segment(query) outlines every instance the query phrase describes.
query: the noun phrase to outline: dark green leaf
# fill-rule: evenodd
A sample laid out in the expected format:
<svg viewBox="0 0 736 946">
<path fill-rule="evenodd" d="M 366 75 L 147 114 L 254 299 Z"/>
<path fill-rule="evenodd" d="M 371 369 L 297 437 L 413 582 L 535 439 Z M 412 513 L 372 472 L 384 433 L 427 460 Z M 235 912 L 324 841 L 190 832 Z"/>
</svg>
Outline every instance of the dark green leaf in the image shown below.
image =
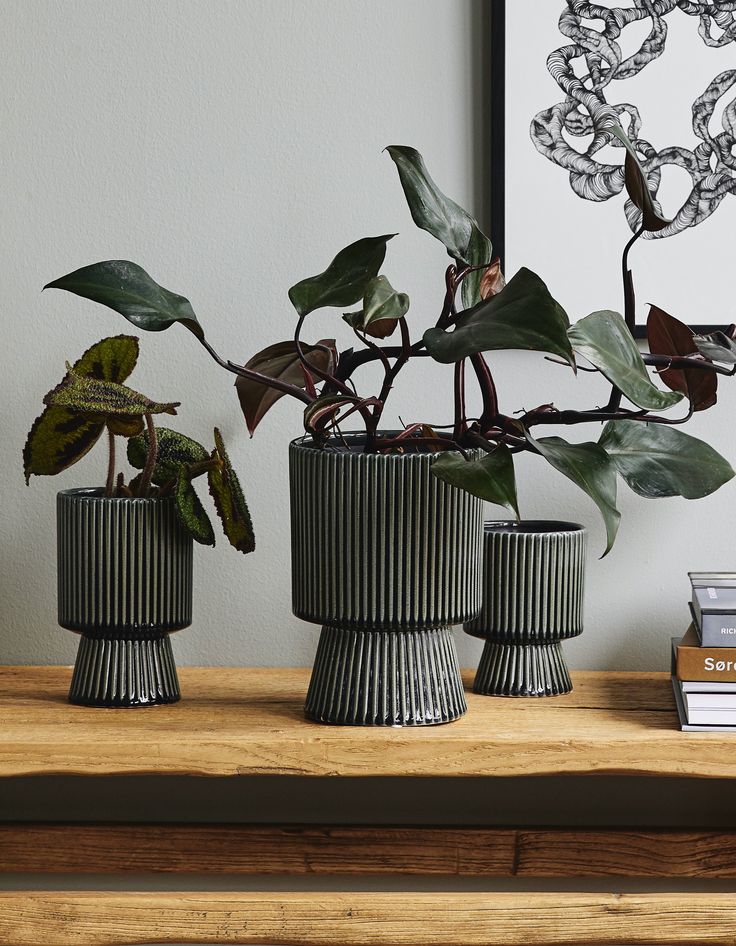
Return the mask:
<svg viewBox="0 0 736 946">
<path fill-rule="evenodd" d="M 467 265 L 471 264 L 471 246 L 475 221 L 464 209 L 442 193 L 429 174 L 420 153 L 411 147 L 394 145 L 385 148 L 397 167 L 402 187 L 414 222 L 444 244 L 451 258 Z"/>
<path fill-rule="evenodd" d="M 569 321 L 565 312 L 550 294 L 545 284 L 537 275 L 523 267 L 499 293 L 461 314 L 454 331 L 446 332 L 438 328 L 429 329 L 424 336 L 425 345 L 433 358 L 443 363 L 456 362 L 475 353 L 501 349 L 536 350 L 558 355 L 574 366 L 574 358 L 567 333 Z"/>
<path fill-rule="evenodd" d="M 55 475 L 77 462 L 91 449 L 104 431 L 104 424 L 101 419 L 89 417 L 64 407 L 47 407 L 34 423 L 29 433 L 23 450 L 24 470 L 27 483 L 32 475 Z M 135 367 L 138 354 L 138 338 L 122 335 L 103 339 L 90 347 L 72 367 L 76 374 L 101 380 L 123 382 Z"/>
<path fill-rule="evenodd" d="M 79 269 L 47 284 L 44 288 L 55 288 L 62 289 L 104 305 L 120 313 L 138 328 L 148 331 L 163 331 L 176 322 L 181 323 L 200 339 L 204 339 L 204 334 L 188 299 L 164 288 L 154 281 L 145 270 L 133 262 L 122 260 L 111 260 L 96 263 Z"/>
<path fill-rule="evenodd" d="M 220 464 L 214 469 L 208 471 L 209 488 L 223 526 L 223 530 L 231 545 L 245 554 L 255 550 L 255 538 L 251 518 L 240 483 L 226 452 L 220 432 L 216 427 L 214 433 L 216 448 L 212 455 L 213 459 L 220 459 Z"/>
<path fill-rule="evenodd" d="M 361 239 L 340 251 L 323 273 L 300 281 L 289 289 L 289 297 L 298 314 L 303 316 L 323 306 L 349 306 L 361 300 L 369 283 L 378 273 L 385 258 L 387 243 L 395 234 Z"/>
<path fill-rule="evenodd" d="M 139 351 L 139 342 L 135 336 L 119 335 L 103 339 L 90 347 L 73 366 L 73 371 L 77 374 L 99 380 L 123 383 L 132 372 L 137 362 Z"/>
<path fill-rule="evenodd" d="M 364 294 L 363 317 L 363 328 L 370 335 L 372 326 L 376 323 L 388 320 L 396 322 L 405 315 L 409 308 L 409 298 L 407 294 L 396 291 L 385 276 L 377 276 L 368 283 Z"/>
<path fill-rule="evenodd" d="M 108 428 L 113 434 L 127 438 L 137 437 L 143 431 L 145 422 L 143 416 L 114 415 L 106 417 L 106 424 Z"/>
<path fill-rule="evenodd" d="M 201 544 L 211 546 L 215 546 L 215 537 L 211 522 L 191 482 L 182 467 L 177 478 L 174 495 L 178 517 L 182 525 L 192 536 L 195 541 Z"/>
<path fill-rule="evenodd" d="M 619 313 L 607 310 L 592 313 L 571 326 L 568 333 L 573 349 L 601 371 L 610 382 L 618 387 L 629 400 L 639 407 L 648 410 L 664 410 L 682 400 L 682 395 L 676 392 L 663 392 L 652 383 L 636 343 Z"/>
<path fill-rule="evenodd" d="M 180 402 L 162 403 L 154 402 L 143 395 L 121 384 L 78 375 L 71 366 L 63 381 L 44 397 L 44 403 L 50 406 L 66 407 L 72 410 L 103 417 L 119 415 L 130 416 L 142 416 L 148 413 L 164 413 L 175 414 Z"/>
<path fill-rule="evenodd" d="M 306 386 L 304 371 L 294 341 L 286 341 L 269 346 L 251 358 L 244 366 L 268 377 L 282 380 L 302 388 Z M 235 384 L 242 411 L 251 437 L 264 416 L 277 400 L 283 396 L 283 392 L 269 386 L 265 383 L 245 378 L 239 377 Z M 322 339 L 315 346 L 302 343 L 301 347 L 308 363 L 316 369 L 326 373 L 332 372 L 335 364 L 334 339 Z"/>
<path fill-rule="evenodd" d="M 617 421 L 606 424 L 599 442 L 611 458 L 618 471 L 634 491 L 647 498 L 682 496 L 688 499 L 697 499 L 712 493 L 734 476 L 734 471 L 729 463 L 709 445 L 670 426 L 631 421 Z"/>
<path fill-rule="evenodd" d="M 613 126 L 610 130 L 622 143 L 626 150 L 624 169 L 625 184 L 628 195 L 634 204 L 642 213 L 642 223 L 645 231 L 655 232 L 663 229 L 672 222 L 663 217 L 650 192 L 645 174 L 638 159 L 635 148 L 620 126 Z"/>
<path fill-rule="evenodd" d="M 23 451 L 24 472 L 27 484 L 31 475 L 56 475 L 76 463 L 92 448 L 104 431 L 104 423 L 99 419 L 60 407 L 47 407 L 35 421 L 29 433 Z"/>
<path fill-rule="evenodd" d="M 191 465 L 209 460 L 209 453 L 202 445 L 177 431 L 161 427 L 156 427 L 157 447 L 157 458 L 152 480 L 157 485 L 162 486 L 177 478 L 182 468 L 186 469 Z M 149 433 L 145 432 L 128 441 L 127 454 L 128 460 L 133 467 L 142 470 L 145 465 L 149 447 Z"/>
<path fill-rule="evenodd" d="M 527 439 L 551 465 L 582 489 L 593 499 L 601 513 L 606 527 L 607 543 L 603 556 L 607 554 L 613 546 L 620 521 L 620 514 L 616 506 L 616 469 L 611 459 L 603 448 L 598 444 L 590 442 L 577 444 L 569 443 L 558 437 L 541 438 L 537 441 L 527 432 Z"/>
<path fill-rule="evenodd" d="M 399 319 L 405 315 L 409 307 L 409 298 L 407 294 L 396 291 L 385 276 L 376 276 L 366 287 L 362 310 L 354 313 L 346 313 L 343 317 L 351 326 L 372 337 L 383 338 L 390 336 L 396 328 Z"/>
<path fill-rule="evenodd" d="M 647 334 L 649 349 L 652 354 L 668 356 L 689 356 L 698 353 L 693 331 L 686 325 L 656 306 L 651 305 L 647 322 Z M 713 371 L 696 368 L 690 369 L 666 369 L 658 372 L 660 378 L 670 389 L 683 393 L 691 402 L 695 411 L 705 410 L 717 402 L 717 374 Z"/>
<path fill-rule="evenodd" d="M 438 456 L 434 461 L 431 468 L 433 474 L 444 481 L 486 501 L 508 508 L 519 518 L 518 505 L 513 458 L 509 449 L 504 445 L 498 445 L 494 450 L 479 459 L 467 460 L 457 451 L 446 452 Z"/>
<path fill-rule="evenodd" d="M 468 249 L 469 265 L 476 266 L 490 265 L 492 258 L 492 243 L 479 228 L 477 224 L 473 222 L 470 241 Z M 470 309 L 481 301 L 481 283 L 486 271 L 482 268 L 468 274 L 463 280 L 461 288 L 462 309 Z"/>
<path fill-rule="evenodd" d="M 711 360 L 725 364 L 736 364 L 736 342 L 722 331 L 717 331 L 706 335 L 694 335 L 693 340 L 699 352 Z"/>
</svg>

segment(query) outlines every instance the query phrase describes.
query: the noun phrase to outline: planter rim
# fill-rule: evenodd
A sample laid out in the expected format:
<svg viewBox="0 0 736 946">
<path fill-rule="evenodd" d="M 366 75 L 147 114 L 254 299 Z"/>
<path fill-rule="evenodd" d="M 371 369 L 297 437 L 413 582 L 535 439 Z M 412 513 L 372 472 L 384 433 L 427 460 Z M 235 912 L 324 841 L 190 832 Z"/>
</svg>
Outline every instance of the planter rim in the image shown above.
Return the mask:
<svg viewBox="0 0 736 946">
<path fill-rule="evenodd" d="M 109 503 L 147 503 L 169 501 L 173 499 L 172 495 L 164 496 L 138 497 L 110 497 L 104 496 L 104 487 L 78 487 L 58 491 L 57 496 L 67 497 L 91 500 Z"/>
<path fill-rule="evenodd" d="M 433 459 L 439 454 L 433 451 L 419 451 L 404 453 L 366 453 L 362 451 L 338 449 L 326 449 L 315 441 L 311 435 L 304 435 L 290 441 L 289 448 L 323 453 L 330 456 L 349 457 L 381 457 L 389 460 L 402 459 Z M 352 446 L 361 446 L 366 434 L 360 431 L 344 432 L 341 439 L 333 438 L 338 445 L 342 439 Z M 401 434 L 401 430 L 381 430 L 376 433 L 380 436 Z M 465 452 L 473 456 L 481 452 L 479 448 L 470 447 Z M 448 450 L 442 452 L 457 453 L 457 450 Z"/>
<path fill-rule="evenodd" d="M 585 527 L 581 524 L 568 521 L 539 519 L 530 519 L 517 521 L 512 520 L 484 521 L 484 534 L 557 534 L 581 532 L 585 532 Z"/>
</svg>

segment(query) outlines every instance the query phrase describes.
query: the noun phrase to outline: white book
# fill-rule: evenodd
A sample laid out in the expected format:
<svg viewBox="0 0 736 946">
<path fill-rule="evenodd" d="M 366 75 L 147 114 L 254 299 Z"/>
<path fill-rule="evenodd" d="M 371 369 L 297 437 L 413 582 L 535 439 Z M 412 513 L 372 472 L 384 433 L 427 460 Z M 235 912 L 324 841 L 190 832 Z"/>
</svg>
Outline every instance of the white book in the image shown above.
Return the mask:
<svg viewBox="0 0 736 946">
<path fill-rule="evenodd" d="M 736 683 L 713 682 L 699 681 L 681 681 L 680 683 L 683 693 L 713 693 L 732 694 L 736 695 Z"/>
<path fill-rule="evenodd" d="M 716 709 L 694 709 L 687 712 L 688 723 L 695 725 L 736 725 L 736 709 L 732 710 Z"/>
<path fill-rule="evenodd" d="M 730 720 L 724 724 L 714 723 L 709 722 L 696 725 L 688 721 L 687 714 L 684 703 L 684 696 L 681 683 L 674 675 L 671 678 L 681 730 L 688 732 L 736 732 L 736 720 Z"/>
<path fill-rule="evenodd" d="M 689 714 L 694 710 L 727 710 L 736 712 L 736 693 L 704 692 L 689 692 L 685 691 L 684 696 L 685 704 Z"/>
</svg>

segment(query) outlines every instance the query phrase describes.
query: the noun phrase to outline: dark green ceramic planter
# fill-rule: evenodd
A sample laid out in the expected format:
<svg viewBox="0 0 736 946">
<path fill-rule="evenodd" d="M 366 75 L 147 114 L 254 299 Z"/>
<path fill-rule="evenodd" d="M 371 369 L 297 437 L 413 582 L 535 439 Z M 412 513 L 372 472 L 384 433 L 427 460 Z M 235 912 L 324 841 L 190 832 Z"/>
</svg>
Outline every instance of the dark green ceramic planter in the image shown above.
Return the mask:
<svg viewBox="0 0 736 946">
<path fill-rule="evenodd" d="M 192 610 L 192 538 L 178 523 L 173 498 L 106 499 L 100 489 L 76 489 L 59 492 L 57 499 L 58 545 L 58 619 L 60 625 L 81 635 L 69 696 L 71 703 L 104 707 L 130 707 L 172 703 L 181 698 L 169 634 L 190 625 Z"/>
<path fill-rule="evenodd" d="M 581 525 L 544 519 L 517 522 L 486 522 L 484 534 L 483 603 L 479 616 L 464 625 L 465 631 L 486 641 L 473 687 L 474 691 L 483 695 L 529 697 L 560 695 L 573 690 L 562 647 L 562 641 L 582 634 L 586 533 Z"/>
<path fill-rule="evenodd" d="M 431 475 L 432 454 L 366 454 L 358 450 L 317 449 L 309 438 L 290 444 L 293 612 L 300 618 L 323 625 L 305 708 L 308 719 L 334 724 L 408 726 L 444 723 L 458 718 L 467 710 L 450 626 L 472 618 L 480 608 L 480 567 L 482 551 L 482 502 Z"/>
</svg>

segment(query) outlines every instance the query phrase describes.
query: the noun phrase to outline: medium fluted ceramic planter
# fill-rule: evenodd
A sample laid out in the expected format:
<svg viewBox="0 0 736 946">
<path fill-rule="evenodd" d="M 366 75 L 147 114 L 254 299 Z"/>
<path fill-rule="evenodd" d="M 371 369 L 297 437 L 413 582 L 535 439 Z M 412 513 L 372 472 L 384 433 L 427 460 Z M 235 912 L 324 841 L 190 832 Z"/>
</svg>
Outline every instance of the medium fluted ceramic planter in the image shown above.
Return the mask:
<svg viewBox="0 0 736 946">
<path fill-rule="evenodd" d="M 517 522 L 487 522 L 484 531 L 483 602 L 479 616 L 465 625 L 465 632 L 486 641 L 474 683 L 474 693 L 495 696 L 534 697 L 559 695 L 572 691 L 572 684 L 562 649 L 562 641 L 582 634 L 586 534 L 583 527 L 575 523 L 538 520 Z"/>
<path fill-rule="evenodd" d="M 402 726 L 446 723 L 461 716 L 467 710 L 450 626 L 470 619 L 480 609 L 480 565 L 482 557 L 482 502 L 431 475 L 432 454 L 365 454 L 356 435 L 347 435 L 348 447 L 319 449 L 305 437 L 290 444 L 293 611 L 298 618 L 323 625 L 305 707 L 306 717 L 323 723 Z"/>
<path fill-rule="evenodd" d="M 107 499 L 99 489 L 75 489 L 60 492 L 57 497 L 58 549 L 58 620 L 60 625 L 81 635 L 69 696 L 71 703 L 105 707 L 135 707 L 177 702 L 181 695 L 169 636 L 170 632 L 190 626 L 192 610 L 192 537 L 180 526 L 172 498 Z"/>
</svg>

